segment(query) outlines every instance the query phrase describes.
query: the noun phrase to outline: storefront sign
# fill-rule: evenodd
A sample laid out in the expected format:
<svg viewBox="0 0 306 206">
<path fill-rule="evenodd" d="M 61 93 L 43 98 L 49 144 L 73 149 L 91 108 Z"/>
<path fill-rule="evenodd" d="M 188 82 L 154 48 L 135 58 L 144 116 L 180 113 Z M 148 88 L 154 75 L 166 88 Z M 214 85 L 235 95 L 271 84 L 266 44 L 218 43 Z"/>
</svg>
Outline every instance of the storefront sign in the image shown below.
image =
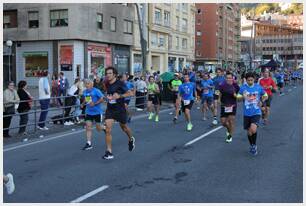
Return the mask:
<svg viewBox="0 0 306 206">
<path fill-rule="evenodd" d="M 37 51 L 39 52 L 25 52 L 23 53 L 23 57 L 29 57 L 38 56 L 42 56 L 47 57 L 48 56 L 48 52 L 43 52 Z"/>
<path fill-rule="evenodd" d="M 73 46 L 71 45 L 62 45 L 60 48 L 60 62 L 61 66 L 63 64 L 73 64 Z"/>
</svg>

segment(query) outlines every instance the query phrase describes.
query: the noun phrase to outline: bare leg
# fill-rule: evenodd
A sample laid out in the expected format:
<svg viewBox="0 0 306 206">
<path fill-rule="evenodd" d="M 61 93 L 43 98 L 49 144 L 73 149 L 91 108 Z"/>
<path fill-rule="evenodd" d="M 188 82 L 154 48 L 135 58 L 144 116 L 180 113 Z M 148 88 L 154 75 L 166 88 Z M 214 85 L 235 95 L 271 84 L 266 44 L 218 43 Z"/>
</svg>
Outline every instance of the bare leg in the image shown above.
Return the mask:
<svg viewBox="0 0 306 206">
<path fill-rule="evenodd" d="M 112 136 L 111 134 L 112 126 L 114 122 L 114 120 L 112 119 L 107 119 L 106 121 L 105 119 L 106 127 L 106 135 L 105 137 L 106 143 L 107 149 L 106 147 L 107 151 L 109 151 L 111 154 L 112 152 Z"/>
</svg>

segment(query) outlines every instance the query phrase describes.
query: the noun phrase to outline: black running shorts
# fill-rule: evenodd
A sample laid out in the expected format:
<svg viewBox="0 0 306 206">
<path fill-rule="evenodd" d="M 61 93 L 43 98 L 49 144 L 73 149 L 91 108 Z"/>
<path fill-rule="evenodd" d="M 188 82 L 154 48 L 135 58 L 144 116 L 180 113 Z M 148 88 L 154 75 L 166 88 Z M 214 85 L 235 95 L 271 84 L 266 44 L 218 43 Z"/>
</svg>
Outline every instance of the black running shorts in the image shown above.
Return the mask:
<svg viewBox="0 0 306 206">
<path fill-rule="evenodd" d="M 187 109 L 191 110 L 192 107 L 194 102 L 193 100 L 190 100 L 190 103 L 187 105 L 184 104 L 184 101 L 181 101 L 181 107 L 183 112 L 185 112 L 185 109 Z"/>
<path fill-rule="evenodd" d="M 104 115 L 100 114 L 96 115 L 92 115 L 86 114 L 85 117 L 85 121 L 90 121 L 91 122 L 95 121 L 97 123 L 102 123 L 102 116 Z"/>
<path fill-rule="evenodd" d="M 105 113 L 105 120 L 109 119 L 113 119 L 118 122 L 122 124 L 126 124 L 127 122 L 127 113 L 125 109 L 126 108 L 123 108 L 119 109 L 115 109 L 117 110 L 111 109 L 107 109 Z"/>
<path fill-rule="evenodd" d="M 227 117 L 230 115 L 231 115 L 235 116 L 236 114 L 237 105 L 232 105 L 231 107 L 221 106 L 220 115 L 221 118 L 224 117 L 226 118 Z"/>
<path fill-rule="evenodd" d="M 247 130 L 249 129 L 252 123 L 257 125 L 258 126 L 259 126 L 259 122 L 261 117 L 261 115 L 256 115 L 252 116 L 244 116 L 244 129 Z"/>
<path fill-rule="evenodd" d="M 271 106 L 272 96 L 270 95 L 268 95 L 268 99 L 267 100 L 263 102 L 263 107 L 266 106 L 266 107 L 270 107 Z"/>
<path fill-rule="evenodd" d="M 154 105 L 158 105 L 159 103 L 159 97 L 158 99 L 157 95 L 153 94 L 149 94 L 148 97 L 148 101 L 151 101 Z"/>
</svg>

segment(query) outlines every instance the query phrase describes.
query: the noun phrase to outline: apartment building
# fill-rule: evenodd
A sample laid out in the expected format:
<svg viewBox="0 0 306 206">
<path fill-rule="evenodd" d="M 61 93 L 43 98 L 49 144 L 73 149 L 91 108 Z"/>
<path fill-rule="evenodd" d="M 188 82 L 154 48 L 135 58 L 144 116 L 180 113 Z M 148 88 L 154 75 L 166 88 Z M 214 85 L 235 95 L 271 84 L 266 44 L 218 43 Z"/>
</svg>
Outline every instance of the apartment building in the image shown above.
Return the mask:
<svg viewBox="0 0 306 206">
<path fill-rule="evenodd" d="M 268 60 L 273 58 L 277 58 L 278 60 L 283 62 L 285 66 L 294 66 L 303 61 L 303 30 L 298 28 L 293 25 L 287 24 L 273 24 L 269 22 L 263 21 L 248 20 L 244 20 L 242 25 L 242 29 L 241 33 L 242 35 L 248 43 L 248 48 L 252 51 L 248 51 L 252 56 L 252 60 Z"/>
<path fill-rule="evenodd" d="M 134 41 L 133 36 L 134 6 L 131 4 L 98 4 L 88 3 L 78 4 L 56 3 L 33 3 L 29 4 L 5 3 L 3 7 L 4 74 L 4 80 L 8 81 L 8 74 L 10 73 L 13 80 L 18 81 L 25 79 L 30 86 L 37 86 L 38 78 L 46 72 L 53 73 L 63 71 L 71 83 L 78 76 L 82 78 L 94 75 L 102 75 L 105 67 L 112 65 L 119 69 L 119 73 L 130 72 L 130 65 L 131 47 Z M 6 47 L 7 39 L 13 42 L 11 49 Z"/>
<path fill-rule="evenodd" d="M 196 18 L 196 33 L 195 37 L 196 43 L 196 49 L 195 53 L 196 63 L 196 67 L 201 70 L 202 69 L 213 69 L 217 67 L 221 67 L 226 68 L 230 66 L 234 66 L 238 65 L 240 58 L 240 9 L 238 4 L 232 4 L 234 3 L 226 4 L 200 3 L 195 5 L 197 9 Z"/>
<path fill-rule="evenodd" d="M 182 3 L 175 4 L 173 3 L 152 3 L 148 4 L 140 4 L 140 11 L 145 18 L 144 37 L 147 41 L 147 66 L 146 70 L 151 72 L 154 71 L 159 71 L 163 72 L 168 71 L 180 71 L 185 67 L 191 66 L 195 60 L 194 57 L 194 48 L 195 14 L 196 10 L 194 4 Z M 142 61 L 140 41 L 138 21 L 137 15 L 135 15 L 134 24 L 135 31 L 134 40 L 134 44 L 132 54 L 133 72 L 139 72 L 143 70 L 142 66 Z"/>
</svg>

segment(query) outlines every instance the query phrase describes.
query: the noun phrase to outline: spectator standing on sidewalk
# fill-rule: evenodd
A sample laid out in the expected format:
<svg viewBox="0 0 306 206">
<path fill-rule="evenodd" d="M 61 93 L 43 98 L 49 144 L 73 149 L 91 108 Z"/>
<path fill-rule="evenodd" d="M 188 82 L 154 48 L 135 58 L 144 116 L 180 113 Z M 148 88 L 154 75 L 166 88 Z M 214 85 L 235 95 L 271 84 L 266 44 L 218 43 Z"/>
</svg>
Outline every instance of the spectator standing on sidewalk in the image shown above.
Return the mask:
<svg viewBox="0 0 306 206">
<path fill-rule="evenodd" d="M 51 81 L 51 97 L 52 97 L 51 101 L 51 105 L 55 106 L 59 106 L 59 103 L 57 99 L 56 98 L 58 95 L 58 76 L 55 72 L 52 76 Z"/>
<path fill-rule="evenodd" d="M 38 85 L 39 91 L 39 99 L 41 107 L 41 111 L 39 121 L 37 128 L 41 130 L 47 130 L 49 129 L 45 126 L 45 122 L 47 117 L 50 101 L 50 95 L 51 97 L 50 90 L 50 86 L 48 78 L 48 72 L 46 72 L 44 76 L 39 79 L 39 87 Z"/>
<path fill-rule="evenodd" d="M 12 116 L 3 117 L 3 136 L 4 138 L 8 138 L 12 137 L 9 135 L 9 129 L 11 122 L 13 116 L 11 115 L 15 114 L 15 104 L 19 102 L 19 98 L 17 92 L 14 87 L 14 82 L 12 81 L 10 81 L 8 85 L 8 88 L 4 91 L 3 96 L 3 101 L 4 105 L 3 112 L 4 110 L 3 115 L 10 115 Z"/>
<path fill-rule="evenodd" d="M 67 78 L 65 77 L 63 72 L 60 72 L 58 83 L 58 98 L 59 96 L 58 102 L 59 100 L 60 105 L 62 105 L 61 98 L 59 97 L 63 96 L 61 95 L 66 96 L 67 90 L 69 87 L 69 83 Z"/>
<path fill-rule="evenodd" d="M 18 88 L 17 92 L 21 102 L 20 102 L 17 110 L 20 115 L 20 119 L 19 126 L 20 126 L 19 131 L 18 133 L 21 135 L 26 135 L 26 128 L 28 121 L 28 112 L 31 108 L 32 104 L 32 99 L 33 99 L 30 94 L 27 90 L 27 82 L 23 80 L 18 83 Z"/>
<path fill-rule="evenodd" d="M 145 76 L 141 76 L 139 80 L 135 83 L 136 95 L 136 110 L 139 111 L 143 111 L 145 106 L 146 90 L 147 92 L 147 85 L 145 81 Z"/>
</svg>

